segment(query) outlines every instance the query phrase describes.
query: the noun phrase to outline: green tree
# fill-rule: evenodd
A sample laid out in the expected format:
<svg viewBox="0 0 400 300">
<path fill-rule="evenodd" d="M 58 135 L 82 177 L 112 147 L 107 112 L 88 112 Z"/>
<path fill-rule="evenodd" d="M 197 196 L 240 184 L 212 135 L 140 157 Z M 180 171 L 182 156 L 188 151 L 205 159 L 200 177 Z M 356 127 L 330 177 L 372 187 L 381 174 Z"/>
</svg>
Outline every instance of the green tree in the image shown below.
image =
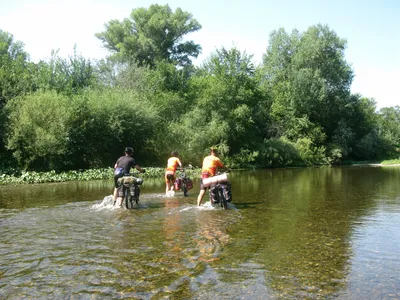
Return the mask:
<svg viewBox="0 0 400 300">
<path fill-rule="evenodd" d="M 290 124 L 287 119 L 308 117 L 311 123 L 321 127 L 329 139 L 338 125 L 338 121 L 350 95 L 350 87 L 353 75 L 350 65 L 345 61 L 344 52 L 346 45 L 346 41 L 338 37 L 334 31 L 330 30 L 327 26 L 318 25 L 310 27 L 306 32 L 300 34 L 295 30 L 290 36 L 283 29 L 272 32 L 269 46 L 263 60 L 265 79 L 271 81 L 269 88 L 272 94 L 273 100 L 271 111 L 278 124 Z M 282 128 L 284 132 L 290 128 Z"/>
<path fill-rule="evenodd" d="M 7 117 L 4 106 L 7 102 L 16 97 L 30 92 L 35 89 L 32 83 L 33 63 L 29 62 L 29 57 L 22 47 L 24 47 L 23 43 L 19 41 L 15 41 L 12 35 L 0 29 L 0 162 L 0 168 L 8 168 L 9 166 L 15 166 L 15 163 L 10 152 L 5 149 L 4 138 L 5 140 L 5 125 Z"/>
<path fill-rule="evenodd" d="M 400 106 L 396 106 L 394 107 L 389 107 L 381 108 L 378 113 L 377 120 L 377 135 L 381 138 L 381 143 L 379 143 L 379 148 L 380 154 L 395 158 L 399 158 L 400 148 Z"/>
<path fill-rule="evenodd" d="M 112 166 L 125 147 L 129 145 L 133 147 L 137 156 L 144 162 L 150 163 L 154 157 L 149 140 L 155 135 L 155 131 L 160 128 L 157 108 L 142 98 L 140 94 L 133 91 L 113 88 L 105 89 L 88 90 L 83 93 L 69 96 L 53 91 L 41 91 L 22 97 L 15 98 L 8 102 L 6 106 L 8 119 L 7 126 L 7 148 L 12 151 L 22 169 L 39 170 L 64 170 L 94 168 Z"/>
<path fill-rule="evenodd" d="M 12 151 L 19 164 L 22 169 L 45 170 L 59 168 L 59 157 L 63 155 L 67 148 L 68 142 L 68 133 L 67 126 L 71 113 L 68 108 L 69 99 L 65 96 L 51 92 L 37 93 L 23 97 L 14 98 L 7 103 L 6 107 L 8 119 L 7 142 L 7 148 Z"/>
<path fill-rule="evenodd" d="M 240 51 L 236 48 L 229 49 L 221 48 L 214 53 L 197 71 L 191 80 L 188 98 L 192 100 L 191 104 L 191 110 L 183 116 L 182 121 L 177 126 L 180 132 L 184 132 L 184 142 L 197 157 L 201 157 L 211 145 L 218 145 L 231 155 L 239 154 L 242 150 L 249 149 L 253 150 L 255 145 L 263 140 L 264 128 L 261 124 L 260 115 L 263 97 L 259 89 L 254 65 L 252 61 L 252 56 Z"/>
<path fill-rule="evenodd" d="M 91 86 L 96 82 L 95 74 L 95 69 L 89 59 L 85 59 L 80 55 L 78 55 L 75 47 L 73 56 L 69 56 L 67 60 L 58 55 L 58 51 L 53 51 L 50 59 L 48 62 L 42 61 L 35 65 L 35 72 L 33 80 L 36 89 L 45 90 L 53 90 L 68 95 L 79 93 L 84 89 Z"/>
<path fill-rule="evenodd" d="M 192 41 L 183 41 L 184 36 L 192 32 L 198 31 L 201 27 L 198 21 L 192 17 L 190 13 L 185 12 L 178 8 L 173 12 L 167 4 L 163 6 L 155 4 L 147 8 L 140 8 L 134 9 L 131 13 L 130 18 L 125 18 L 122 22 L 118 20 L 111 20 L 105 25 L 106 29 L 104 32 L 97 33 L 96 37 L 102 41 L 105 47 L 113 53 L 118 55 L 123 61 L 134 61 L 140 66 L 147 66 L 154 68 L 157 62 L 165 60 L 181 66 L 190 65 L 192 57 L 196 58 L 201 51 L 201 47 Z"/>
<path fill-rule="evenodd" d="M 12 35 L 0 29 L 0 108 L 11 99 L 15 97 L 29 92 L 32 90 L 31 79 L 31 73 L 32 63 L 29 62 L 29 56 L 23 49 L 24 46 L 22 42 L 18 41 L 15 42 Z"/>
</svg>

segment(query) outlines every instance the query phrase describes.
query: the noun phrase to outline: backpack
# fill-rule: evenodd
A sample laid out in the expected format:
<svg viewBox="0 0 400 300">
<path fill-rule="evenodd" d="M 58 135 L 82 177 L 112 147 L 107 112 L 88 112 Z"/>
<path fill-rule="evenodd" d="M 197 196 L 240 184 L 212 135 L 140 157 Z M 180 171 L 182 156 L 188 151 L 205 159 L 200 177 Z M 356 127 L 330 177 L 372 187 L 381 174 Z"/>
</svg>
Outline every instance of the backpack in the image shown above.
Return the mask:
<svg viewBox="0 0 400 300">
<path fill-rule="evenodd" d="M 114 175 L 118 177 L 122 177 L 124 174 L 124 168 L 117 167 L 114 171 Z"/>
</svg>

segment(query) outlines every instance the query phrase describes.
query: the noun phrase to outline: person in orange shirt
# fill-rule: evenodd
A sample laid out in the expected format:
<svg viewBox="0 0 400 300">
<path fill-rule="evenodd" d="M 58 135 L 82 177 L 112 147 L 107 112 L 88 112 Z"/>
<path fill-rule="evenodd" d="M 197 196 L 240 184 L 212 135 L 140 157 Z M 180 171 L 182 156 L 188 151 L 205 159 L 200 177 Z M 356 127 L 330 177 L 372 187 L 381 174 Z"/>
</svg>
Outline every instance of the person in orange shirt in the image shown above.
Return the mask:
<svg viewBox="0 0 400 300">
<path fill-rule="evenodd" d="M 218 168 L 226 168 L 224 164 L 218 157 L 218 152 L 216 148 L 212 147 L 210 150 L 210 155 L 205 157 L 203 161 L 200 185 L 200 192 L 197 199 L 197 206 L 200 206 L 201 203 L 207 188 L 203 186 L 203 179 L 206 178 L 210 177 L 215 176 L 216 173 Z"/>
<path fill-rule="evenodd" d="M 169 158 L 167 162 L 167 166 L 165 174 L 166 192 L 167 196 L 169 192 L 174 190 L 174 188 L 175 174 L 178 167 L 182 168 L 182 164 L 179 158 L 178 157 L 178 153 L 177 151 L 173 151 L 170 158 Z"/>
</svg>

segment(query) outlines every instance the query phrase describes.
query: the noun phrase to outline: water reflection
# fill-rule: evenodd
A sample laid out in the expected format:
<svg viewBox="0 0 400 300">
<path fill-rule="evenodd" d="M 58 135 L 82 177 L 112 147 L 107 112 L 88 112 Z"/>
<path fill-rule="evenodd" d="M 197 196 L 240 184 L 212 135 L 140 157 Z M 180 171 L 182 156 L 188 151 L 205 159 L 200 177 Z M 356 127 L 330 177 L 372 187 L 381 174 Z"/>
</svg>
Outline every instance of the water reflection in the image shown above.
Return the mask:
<svg viewBox="0 0 400 300">
<path fill-rule="evenodd" d="M 337 298 L 346 299 L 378 299 L 400 297 L 400 261 L 397 256 L 400 245 L 400 168 L 343 167 L 337 168 L 283 169 L 231 172 L 233 203 L 230 210 L 216 209 L 206 205 L 199 209 L 196 205 L 198 180 L 188 198 L 178 193 L 172 198 L 164 197 L 164 184 L 162 180 L 148 181 L 143 185 L 140 206 L 132 210 L 114 209 L 110 204 L 112 185 L 111 181 L 77 182 L 9 187 L 0 187 L 0 289 L 0 298 L 47 298 L 53 296 L 71 298 L 208 299 L 212 298 L 271 299 Z"/>
<path fill-rule="evenodd" d="M 387 186 L 396 189 L 399 196 L 399 188 L 393 186 L 392 171 L 387 169 L 343 168 L 324 168 L 317 171 L 313 169 L 269 170 L 257 177 L 250 173 L 242 175 L 248 177 L 243 181 L 253 183 L 248 185 L 234 185 L 241 188 L 242 201 L 241 206 L 249 208 L 247 204 L 254 205 L 254 198 L 263 202 L 256 207 L 263 212 L 256 215 L 243 209 L 243 221 L 240 225 L 241 230 L 236 233 L 232 233 L 232 237 L 248 237 L 237 247 L 233 246 L 228 249 L 231 257 L 246 245 L 243 261 L 251 261 L 264 266 L 267 271 L 266 275 L 270 287 L 280 297 L 309 297 L 334 295 L 346 287 L 346 282 L 353 253 L 351 241 L 353 230 L 359 223 L 361 218 L 368 214 L 373 214 L 377 204 L 376 196 L 386 190 Z M 257 231 L 257 239 L 251 232 Z M 381 187 L 376 190 L 370 187 Z M 258 186 L 257 191 L 252 188 Z M 376 180 L 377 175 L 380 179 Z"/>
</svg>

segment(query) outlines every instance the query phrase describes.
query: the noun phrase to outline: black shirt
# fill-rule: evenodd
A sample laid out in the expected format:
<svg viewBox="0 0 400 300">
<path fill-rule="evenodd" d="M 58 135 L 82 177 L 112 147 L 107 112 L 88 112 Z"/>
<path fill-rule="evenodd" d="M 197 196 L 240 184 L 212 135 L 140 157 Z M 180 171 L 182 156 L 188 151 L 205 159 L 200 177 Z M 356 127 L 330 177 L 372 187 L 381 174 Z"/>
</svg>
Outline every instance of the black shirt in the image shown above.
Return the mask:
<svg viewBox="0 0 400 300">
<path fill-rule="evenodd" d="M 131 157 L 129 156 L 122 156 L 117 160 L 116 165 L 117 163 L 117 167 L 124 168 L 124 174 L 129 174 L 131 168 L 137 165 L 136 161 Z"/>
</svg>

